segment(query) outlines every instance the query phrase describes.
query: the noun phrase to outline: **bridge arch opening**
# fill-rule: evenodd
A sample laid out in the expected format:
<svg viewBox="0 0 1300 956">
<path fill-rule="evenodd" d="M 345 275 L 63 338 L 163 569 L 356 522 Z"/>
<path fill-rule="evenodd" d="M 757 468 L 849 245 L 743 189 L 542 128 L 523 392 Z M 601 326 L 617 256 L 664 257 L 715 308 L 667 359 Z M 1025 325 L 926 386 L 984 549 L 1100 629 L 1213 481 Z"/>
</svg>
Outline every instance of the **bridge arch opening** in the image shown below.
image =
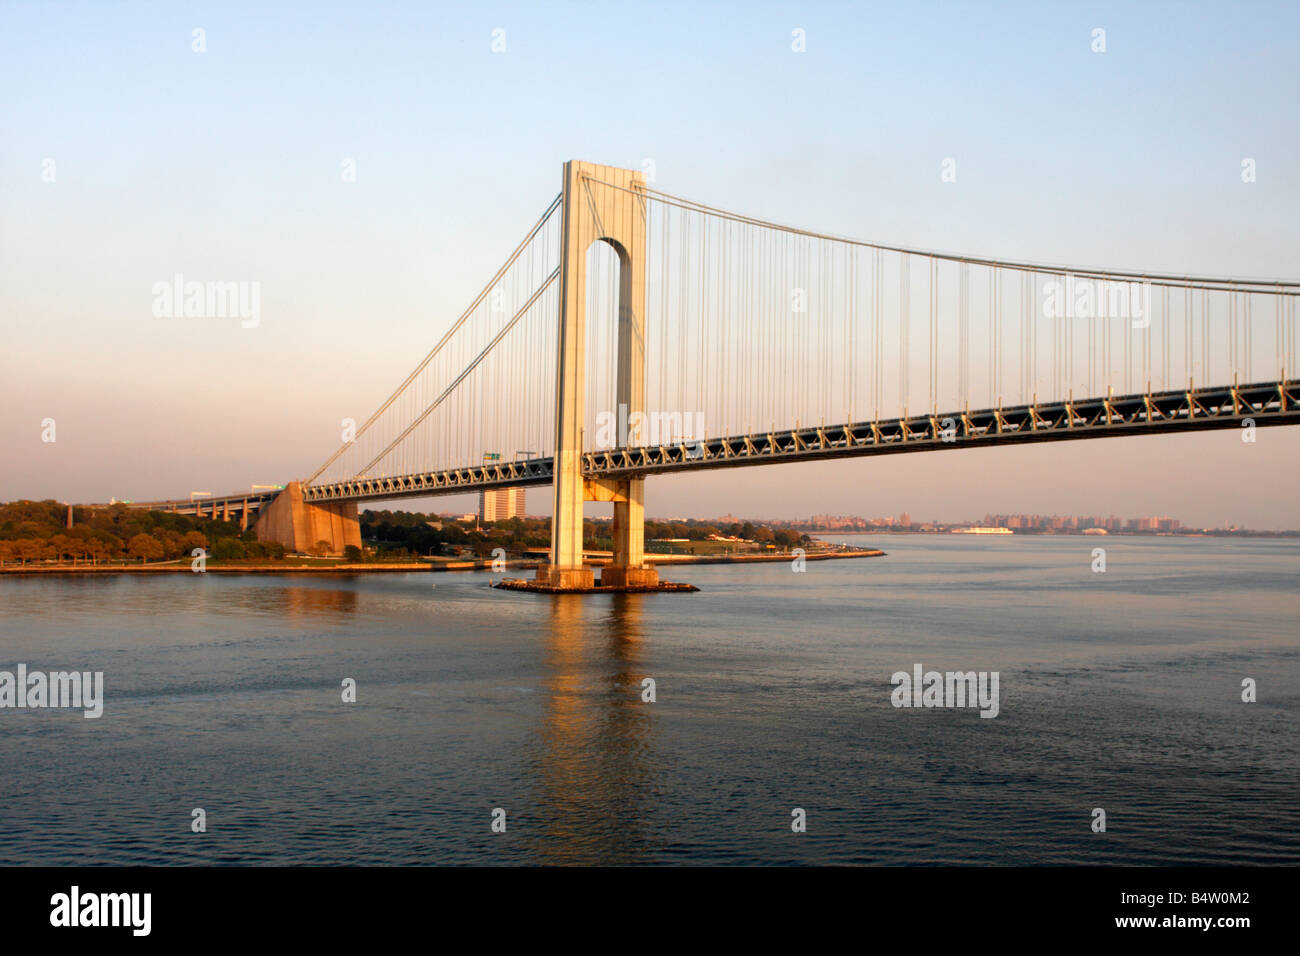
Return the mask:
<svg viewBox="0 0 1300 956">
<path fill-rule="evenodd" d="M 644 408 L 644 331 L 641 324 L 634 279 L 637 273 L 626 246 L 613 237 L 599 235 L 585 250 L 585 368 L 583 452 L 598 455 L 643 442 L 642 419 Z M 643 478 L 614 481 L 583 480 L 583 517 L 598 518 L 610 515 L 609 522 L 597 521 L 593 538 L 584 542 L 584 549 L 594 561 L 606 562 L 600 578 L 602 585 L 657 582 L 657 573 L 643 566 Z"/>
<path fill-rule="evenodd" d="M 619 385 L 619 339 L 623 324 L 619 318 L 630 306 L 629 259 L 626 249 L 613 238 L 597 238 L 586 249 L 586 285 L 585 348 L 586 352 L 583 448 L 584 452 L 607 450 L 626 444 L 628 411 L 620 408 Z"/>
</svg>

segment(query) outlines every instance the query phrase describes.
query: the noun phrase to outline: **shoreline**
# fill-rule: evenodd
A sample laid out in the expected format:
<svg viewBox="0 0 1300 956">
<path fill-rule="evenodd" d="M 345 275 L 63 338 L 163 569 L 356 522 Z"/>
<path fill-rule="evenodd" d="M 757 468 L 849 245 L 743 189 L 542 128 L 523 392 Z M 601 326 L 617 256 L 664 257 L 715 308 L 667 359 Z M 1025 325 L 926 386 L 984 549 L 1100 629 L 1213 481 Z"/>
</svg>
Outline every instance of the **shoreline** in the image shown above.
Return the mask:
<svg viewBox="0 0 1300 956">
<path fill-rule="evenodd" d="M 442 573 L 465 571 L 492 571 L 493 560 L 457 560 L 441 562 L 399 563 L 360 563 L 323 566 L 288 566 L 269 564 L 229 566 L 213 565 L 210 559 L 206 571 L 196 572 L 185 562 L 151 565 L 0 567 L 0 575 L 63 575 L 142 574 L 308 574 L 405 573 L 417 572 Z M 657 565 L 717 564 L 750 564 L 794 561 L 791 554 L 770 555 L 756 554 L 752 555 L 646 555 L 646 563 Z M 809 552 L 804 555 L 805 561 L 879 557 L 887 553 L 878 549 L 864 549 L 852 551 Z M 535 570 L 541 562 L 534 560 L 512 560 L 506 562 L 505 570 Z M 588 561 L 589 566 L 604 567 L 608 561 Z"/>
</svg>

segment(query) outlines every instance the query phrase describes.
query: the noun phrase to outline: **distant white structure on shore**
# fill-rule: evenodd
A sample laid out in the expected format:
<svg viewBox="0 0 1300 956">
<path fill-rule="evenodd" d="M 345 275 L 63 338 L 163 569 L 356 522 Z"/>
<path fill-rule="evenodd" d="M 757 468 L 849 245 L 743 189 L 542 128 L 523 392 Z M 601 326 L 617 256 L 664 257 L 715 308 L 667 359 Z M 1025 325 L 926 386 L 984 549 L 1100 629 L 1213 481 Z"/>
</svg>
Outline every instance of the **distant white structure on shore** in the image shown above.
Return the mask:
<svg viewBox="0 0 1300 956">
<path fill-rule="evenodd" d="M 967 527 L 951 529 L 951 533 L 976 534 L 988 534 L 1009 535 L 1014 533 L 1012 529 L 1001 527 Z"/>
</svg>

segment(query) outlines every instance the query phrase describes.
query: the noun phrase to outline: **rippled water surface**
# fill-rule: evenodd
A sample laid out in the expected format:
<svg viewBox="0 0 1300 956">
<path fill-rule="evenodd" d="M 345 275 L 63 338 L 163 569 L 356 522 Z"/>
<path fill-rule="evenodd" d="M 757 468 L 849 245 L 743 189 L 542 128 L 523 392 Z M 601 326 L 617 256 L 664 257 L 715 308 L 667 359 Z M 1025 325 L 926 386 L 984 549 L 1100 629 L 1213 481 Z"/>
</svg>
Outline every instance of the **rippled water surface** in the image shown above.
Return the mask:
<svg viewBox="0 0 1300 956">
<path fill-rule="evenodd" d="M 67 711 L 0 709 L 0 864 L 22 863 L 1100 863 L 1300 863 L 1300 541 L 1143 538 L 892 536 L 862 539 L 888 551 L 884 558 L 746 567 L 684 566 L 666 576 L 700 585 L 699 594 L 552 597 L 492 591 L 484 574 L 321 576 L 200 575 L 0 578 L 0 668 L 103 670 L 107 687 L 102 719 Z M 894 709 L 889 675 L 919 663 L 927 669 L 1000 671 L 1000 715 L 982 720 L 976 710 Z M 793 807 L 807 810 L 807 833 L 790 832 Z M 1258 681 L 1258 703 L 1240 701 L 1244 677 Z M 1107 572 L 1091 572 L 1093 547 L 1107 548 Z M 194 807 L 207 811 L 207 833 L 189 831 Z M 1091 832 L 1092 808 L 1106 809 L 1108 832 Z M 357 680 L 357 703 L 341 702 L 340 681 Z M 491 811 L 506 810 L 507 832 L 490 832 Z M 641 702 L 643 677 L 655 679 L 657 702 Z"/>
</svg>

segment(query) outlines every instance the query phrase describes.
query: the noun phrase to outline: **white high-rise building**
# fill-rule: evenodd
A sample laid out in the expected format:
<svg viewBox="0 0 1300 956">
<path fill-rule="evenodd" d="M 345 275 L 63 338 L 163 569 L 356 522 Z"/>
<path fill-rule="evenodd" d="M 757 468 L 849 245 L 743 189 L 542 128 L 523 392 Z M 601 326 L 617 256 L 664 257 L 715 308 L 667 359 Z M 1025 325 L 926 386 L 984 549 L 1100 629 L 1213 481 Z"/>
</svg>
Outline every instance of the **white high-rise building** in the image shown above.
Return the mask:
<svg viewBox="0 0 1300 956">
<path fill-rule="evenodd" d="M 508 519 L 525 514 L 525 489 L 521 487 L 511 487 L 480 491 L 479 521 L 490 522 Z"/>
</svg>

